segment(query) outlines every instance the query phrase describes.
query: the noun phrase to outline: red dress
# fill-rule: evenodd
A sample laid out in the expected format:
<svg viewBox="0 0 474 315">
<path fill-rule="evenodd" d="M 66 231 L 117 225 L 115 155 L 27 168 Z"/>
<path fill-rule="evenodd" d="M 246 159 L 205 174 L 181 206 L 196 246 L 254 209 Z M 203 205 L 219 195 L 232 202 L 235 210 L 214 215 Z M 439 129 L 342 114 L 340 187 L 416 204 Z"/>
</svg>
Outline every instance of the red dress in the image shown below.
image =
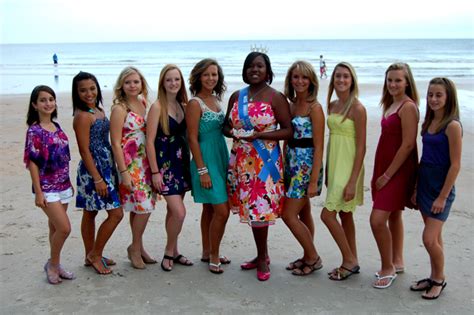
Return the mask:
<svg viewBox="0 0 474 315">
<path fill-rule="evenodd" d="M 395 113 L 391 114 L 387 118 L 383 117 L 381 123 L 382 130 L 376 151 L 373 176 L 371 182 L 371 186 L 373 205 L 373 209 L 389 211 L 403 210 L 405 207 L 414 208 L 414 206 L 410 200 L 415 187 L 418 164 L 417 146 L 414 148 L 405 161 L 384 187 L 378 192 L 375 187 L 375 183 L 378 178 L 383 175 L 391 163 L 402 143 L 402 134 L 401 119 L 398 114 L 399 111 L 406 102 L 404 102 Z"/>
</svg>

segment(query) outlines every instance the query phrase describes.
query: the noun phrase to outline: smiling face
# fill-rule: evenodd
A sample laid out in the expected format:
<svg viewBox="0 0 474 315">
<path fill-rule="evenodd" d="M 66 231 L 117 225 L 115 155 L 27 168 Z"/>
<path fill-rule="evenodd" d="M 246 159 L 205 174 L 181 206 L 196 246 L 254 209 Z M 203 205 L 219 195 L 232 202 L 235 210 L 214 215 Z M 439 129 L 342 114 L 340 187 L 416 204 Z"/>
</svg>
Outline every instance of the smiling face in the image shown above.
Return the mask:
<svg viewBox="0 0 474 315">
<path fill-rule="evenodd" d="M 87 104 L 87 106 L 92 108 L 95 107 L 98 93 L 96 84 L 95 83 L 92 79 L 85 79 L 87 80 L 82 80 L 78 82 L 78 93 L 80 100 L 86 104 Z"/>
<path fill-rule="evenodd" d="M 32 103 L 33 106 L 37 111 L 40 117 L 42 116 L 46 117 L 47 116 L 51 116 L 56 109 L 56 100 L 53 95 L 47 92 L 43 91 L 41 91 L 38 95 L 37 101 Z"/>
<path fill-rule="evenodd" d="M 210 65 L 202 74 L 200 78 L 201 84 L 203 89 L 205 89 L 209 91 L 211 91 L 216 87 L 219 77 L 218 71 L 218 67 L 215 65 Z"/>
<path fill-rule="evenodd" d="M 307 76 L 303 75 L 299 68 L 294 68 L 296 69 L 292 70 L 291 77 L 291 84 L 296 93 L 302 93 L 308 91 L 310 84 L 310 80 Z"/>
<path fill-rule="evenodd" d="M 139 95 L 141 93 L 142 89 L 142 82 L 140 76 L 136 73 L 132 73 L 125 78 L 122 87 L 124 92 L 127 97 L 135 97 Z"/>
<path fill-rule="evenodd" d="M 389 93 L 392 97 L 400 97 L 404 95 L 408 84 L 406 79 L 405 72 L 404 70 L 392 70 L 387 73 L 386 81 L 386 85 Z"/>
<path fill-rule="evenodd" d="M 257 56 L 249 65 L 246 70 L 246 75 L 247 81 L 251 84 L 255 85 L 266 81 L 268 75 L 267 73 L 267 69 L 265 61 L 263 57 L 261 56 Z"/>
<path fill-rule="evenodd" d="M 347 68 L 340 66 L 333 71 L 335 71 L 334 76 L 334 89 L 335 89 L 337 93 L 341 93 L 350 92 L 351 87 L 353 82 L 351 72 Z"/>
<path fill-rule="evenodd" d="M 431 110 L 435 112 L 440 111 L 444 111 L 446 104 L 447 97 L 447 93 L 446 89 L 443 85 L 439 84 L 431 84 L 429 87 L 427 95 L 427 103 Z"/>
<path fill-rule="evenodd" d="M 168 93 L 173 94 L 177 94 L 179 91 L 181 87 L 182 82 L 181 81 L 181 77 L 179 72 L 177 69 L 168 70 L 164 77 L 164 79 L 163 86 L 167 94 Z"/>
</svg>

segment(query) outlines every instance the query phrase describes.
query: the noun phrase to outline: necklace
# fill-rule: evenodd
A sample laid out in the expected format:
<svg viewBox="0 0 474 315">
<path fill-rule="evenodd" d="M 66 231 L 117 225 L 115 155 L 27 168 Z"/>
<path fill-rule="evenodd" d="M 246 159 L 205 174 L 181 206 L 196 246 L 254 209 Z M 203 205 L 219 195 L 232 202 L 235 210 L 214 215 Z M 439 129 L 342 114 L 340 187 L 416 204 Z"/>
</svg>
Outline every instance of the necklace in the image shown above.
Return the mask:
<svg viewBox="0 0 474 315">
<path fill-rule="evenodd" d="M 92 108 L 90 108 L 89 107 L 88 112 L 94 114 L 96 113 L 96 107 Z"/>
<path fill-rule="evenodd" d="M 265 89 L 266 89 L 268 85 L 265 85 L 265 86 L 258 90 L 254 95 L 250 96 L 249 97 L 249 101 L 252 102 L 257 95 Z M 250 93 L 250 88 L 249 90 L 249 95 Z"/>
</svg>

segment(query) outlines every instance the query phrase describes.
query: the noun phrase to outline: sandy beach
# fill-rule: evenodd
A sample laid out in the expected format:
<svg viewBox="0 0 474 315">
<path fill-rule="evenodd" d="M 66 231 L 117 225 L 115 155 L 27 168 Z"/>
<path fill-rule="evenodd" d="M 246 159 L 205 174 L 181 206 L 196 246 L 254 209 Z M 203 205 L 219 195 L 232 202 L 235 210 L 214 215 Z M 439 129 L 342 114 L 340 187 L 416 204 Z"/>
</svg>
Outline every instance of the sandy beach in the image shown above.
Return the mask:
<svg viewBox="0 0 474 315">
<path fill-rule="evenodd" d="M 421 236 L 423 225 L 420 213 L 408 209 L 404 212 L 405 232 L 405 273 L 400 274 L 390 289 L 378 290 L 371 287 L 375 273 L 379 267 L 379 256 L 369 223 L 369 219 L 372 203 L 369 189 L 376 146 L 380 132 L 379 120 L 381 112 L 377 105 L 381 91 L 381 85 L 369 84 L 360 87 L 361 99 L 376 100 L 368 107 L 367 151 L 365 161 L 365 204 L 357 209 L 355 216 L 361 273 L 341 282 L 330 281 L 326 273 L 341 263 L 339 250 L 319 216 L 325 197 L 325 188 L 321 196 L 311 199 L 316 228 L 315 244 L 322 257 L 324 268 L 307 277 L 296 277 L 284 269 L 287 263 L 301 256 L 302 250 L 281 219 L 270 229 L 269 248 L 272 275 L 269 281 L 259 282 L 254 271 L 244 271 L 238 266 L 244 261 L 254 257 L 256 252 L 250 228 L 238 222 L 238 216 L 230 216 L 221 247 L 221 253 L 232 259 L 232 264 L 224 266 L 224 274 L 217 276 L 207 271 L 207 264 L 200 262 L 201 247 L 200 224 L 201 205 L 194 203 L 190 194 L 186 194 L 187 215 L 180 238 L 180 251 L 195 262 L 193 267 L 175 266 L 172 272 L 163 272 L 158 264 L 148 265 L 146 270 L 134 270 L 127 258 L 126 247 L 132 242 L 127 214 L 112 236 L 103 253 L 117 262 L 112 275 L 100 277 L 92 268 L 83 266 L 84 253 L 80 230 L 82 212 L 75 209 L 75 201 L 70 204 L 68 211 L 72 226 L 72 232 L 62 251 L 62 263 L 76 273 L 77 279 L 54 287 L 46 282 L 43 266 L 49 255 L 47 219 L 43 212 L 34 206 L 30 176 L 22 162 L 26 127 L 25 120 L 29 95 L 0 95 L 0 175 L 0 270 L 1 286 L 0 314 L 95 314 L 160 314 L 169 313 L 192 314 L 327 314 L 396 313 L 405 314 L 436 313 L 467 314 L 473 312 L 472 255 L 473 233 L 472 221 L 473 189 L 473 130 L 472 117 L 461 117 L 464 124 L 462 167 L 456 183 L 457 194 L 450 216 L 444 228 L 445 262 L 447 287 L 438 301 L 424 301 L 418 293 L 409 291 L 410 284 L 415 280 L 429 276 L 429 257 L 422 243 Z M 144 236 L 146 249 L 160 262 L 166 238 L 164 228 L 165 202 L 161 201 L 152 216 Z M 62 93 L 58 95 L 59 122 L 69 137 L 71 152 L 71 180 L 75 183 L 77 165 L 80 158 L 72 126 L 72 110 L 70 93 Z M 427 82 L 417 82 L 420 94 L 422 117 L 424 113 L 426 88 Z M 108 116 L 112 97 L 110 89 L 104 91 L 104 102 Z M 327 80 L 322 81 L 320 91 L 320 102 L 326 104 Z M 457 87 L 472 90 L 472 81 Z M 240 86 L 229 86 L 227 97 Z M 421 138 L 418 136 L 418 149 L 421 153 Z M 100 213 L 97 221 L 104 219 L 106 214 Z M 281 83 L 271 85 L 281 89 Z"/>
</svg>

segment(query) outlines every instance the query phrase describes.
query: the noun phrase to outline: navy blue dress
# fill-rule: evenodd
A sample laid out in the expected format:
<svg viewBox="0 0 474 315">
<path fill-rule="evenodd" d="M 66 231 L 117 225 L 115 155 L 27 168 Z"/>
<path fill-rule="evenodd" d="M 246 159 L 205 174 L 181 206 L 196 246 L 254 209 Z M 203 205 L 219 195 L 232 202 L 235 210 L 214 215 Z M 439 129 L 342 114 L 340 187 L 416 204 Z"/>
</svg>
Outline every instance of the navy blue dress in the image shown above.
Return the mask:
<svg viewBox="0 0 474 315">
<path fill-rule="evenodd" d="M 164 186 L 161 191 L 161 195 L 180 195 L 191 189 L 190 162 L 190 157 L 189 148 L 186 139 L 186 124 L 185 119 L 178 123 L 175 119 L 169 116 L 169 123 L 170 135 L 165 135 L 159 126 L 155 140 L 155 148 L 158 167 L 163 179 Z"/>
<path fill-rule="evenodd" d="M 418 175 L 417 194 L 417 203 L 419 208 L 423 215 L 429 217 L 440 220 L 444 222 L 448 218 L 451 206 L 455 197 L 455 189 L 454 185 L 448 196 L 444 210 L 437 214 L 431 213 L 431 207 L 441 191 L 451 164 L 449 153 L 449 142 L 444 128 L 437 133 L 433 134 L 426 132 L 422 135 L 423 149 Z"/>
</svg>

